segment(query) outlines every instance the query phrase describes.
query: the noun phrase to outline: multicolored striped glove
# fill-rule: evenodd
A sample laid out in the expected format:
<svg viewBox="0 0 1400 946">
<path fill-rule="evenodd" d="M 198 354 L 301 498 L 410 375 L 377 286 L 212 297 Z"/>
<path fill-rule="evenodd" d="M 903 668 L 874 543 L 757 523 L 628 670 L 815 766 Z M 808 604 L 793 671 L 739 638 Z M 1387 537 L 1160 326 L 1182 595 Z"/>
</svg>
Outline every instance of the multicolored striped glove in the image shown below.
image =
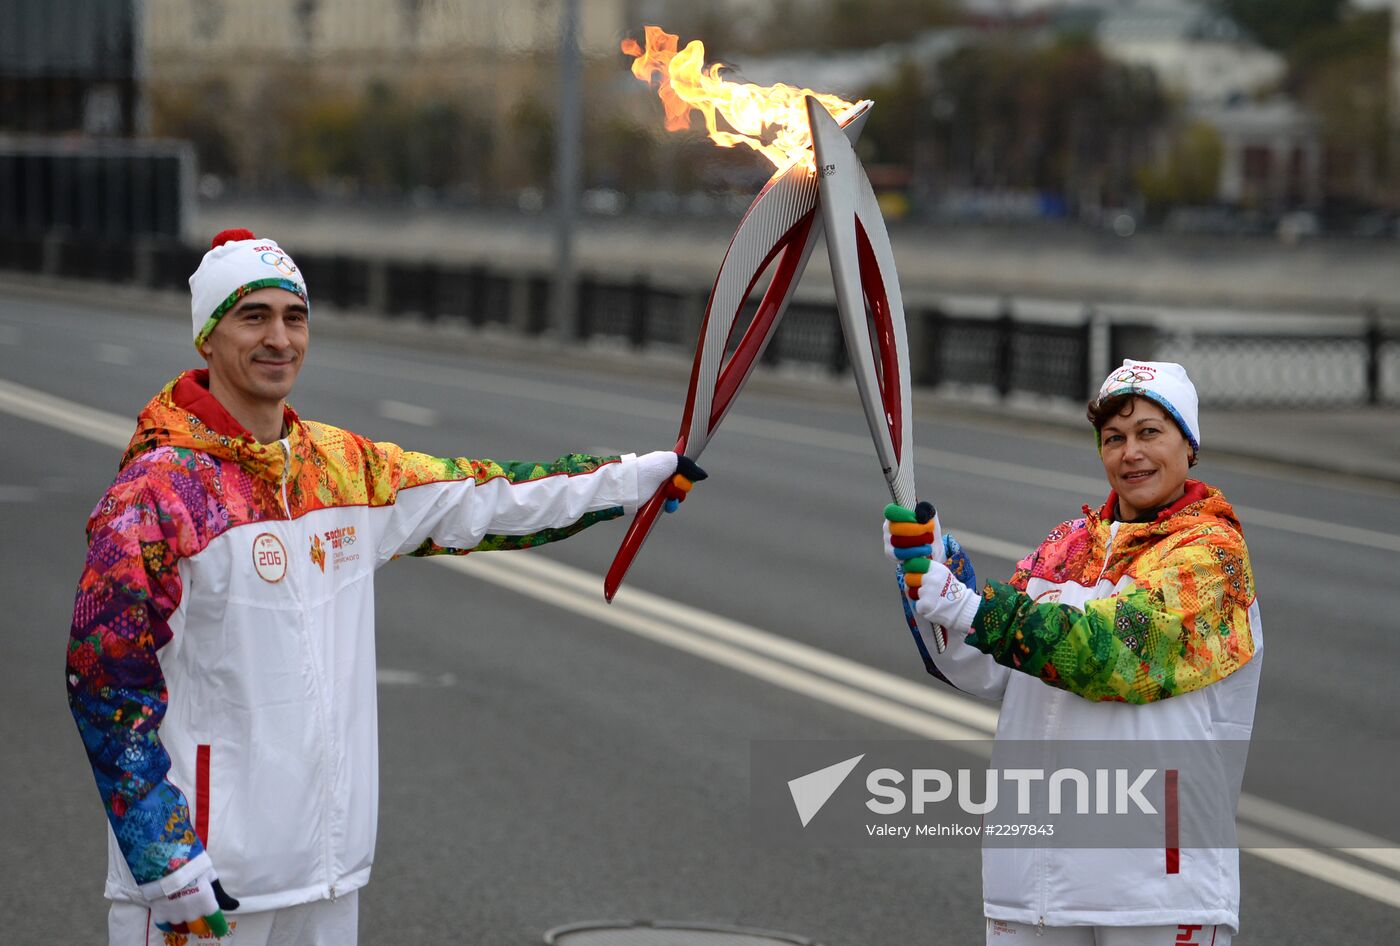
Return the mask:
<svg viewBox="0 0 1400 946">
<path fill-rule="evenodd" d="M 892 503 L 885 507 L 883 529 L 885 554 L 896 562 L 904 563 L 917 558 L 930 558 L 941 563 L 946 560 L 940 522 L 936 511 L 931 503 L 924 501 L 918 503 L 914 509 Z M 910 598 L 916 598 L 914 590 L 918 585 L 917 579 L 910 589 Z M 915 576 L 906 568 L 906 587 L 910 584 L 908 579 Z"/>
<path fill-rule="evenodd" d="M 666 489 L 665 495 L 664 510 L 668 513 L 675 512 L 696 483 L 707 478 L 708 474 L 691 459 L 682 454 L 678 454 L 676 471 Z"/>
<path fill-rule="evenodd" d="M 166 933 L 191 934 L 202 937 L 224 938 L 231 933 L 224 915 L 225 910 L 232 912 L 238 908 L 239 902 L 224 892 L 215 872 L 212 867 L 190 883 L 164 898 L 150 903 L 151 917 L 157 929 Z"/>
</svg>

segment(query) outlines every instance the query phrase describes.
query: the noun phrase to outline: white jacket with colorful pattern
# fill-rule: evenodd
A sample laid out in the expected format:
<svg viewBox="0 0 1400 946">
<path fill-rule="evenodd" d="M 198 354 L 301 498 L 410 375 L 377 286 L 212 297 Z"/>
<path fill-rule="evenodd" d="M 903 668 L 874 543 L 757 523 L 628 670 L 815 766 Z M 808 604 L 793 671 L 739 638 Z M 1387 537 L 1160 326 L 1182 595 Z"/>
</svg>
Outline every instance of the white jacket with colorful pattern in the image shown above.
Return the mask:
<svg viewBox="0 0 1400 946">
<path fill-rule="evenodd" d="M 207 392 L 207 372 L 188 372 L 169 384 L 144 410 L 119 474 L 88 522 L 89 551 L 74 610 L 67 662 L 70 702 L 110 823 L 108 898 L 147 901 L 174 892 L 212 864 L 245 911 L 262 911 L 335 896 L 363 886 L 369 875 L 376 837 L 378 762 L 373 572 L 394 557 L 528 547 L 565 537 L 590 524 L 635 509 L 674 469 L 674 453 L 608 459 L 573 454 L 547 464 L 436 458 L 285 414 L 288 437 L 280 443 L 256 444 Z"/>
<path fill-rule="evenodd" d="M 1262 630 L 1249 557 L 1240 525 L 1219 490 L 1188 480 L 1186 495 L 1149 523 L 1112 522 L 1113 495 L 1099 511 L 1084 507 L 1085 517 L 1061 523 L 1016 569 L 1009 583 L 987 582 L 971 633 L 933 658 L 950 683 L 969 694 L 1000 702 L 997 741 L 1249 741 L 1262 663 Z M 1236 848 L 1057 849 L 1049 837 L 1027 847 L 983 849 L 984 904 L 986 917 L 1036 925 L 1148 926 L 1186 923 L 1239 925 L 1239 856 Z M 1223 753 L 1239 770 L 1222 773 L 1226 796 L 1217 800 L 1232 815 L 1240 792 L 1243 753 Z M 949 560 L 956 572 L 967 564 Z"/>
</svg>

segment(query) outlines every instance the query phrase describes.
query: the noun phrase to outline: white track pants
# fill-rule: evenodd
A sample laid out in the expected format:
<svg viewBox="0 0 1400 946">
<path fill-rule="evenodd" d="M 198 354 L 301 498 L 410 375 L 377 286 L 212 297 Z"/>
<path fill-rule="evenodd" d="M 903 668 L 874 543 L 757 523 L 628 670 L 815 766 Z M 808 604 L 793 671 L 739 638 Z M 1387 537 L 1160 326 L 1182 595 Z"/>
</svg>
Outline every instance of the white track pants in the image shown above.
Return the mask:
<svg viewBox="0 0 1400 946">
<path fill-rule="evenodd" d="M 239 912 L 226 914 L 232 934 L 222 940 L 161 933 L 151 921 L 149 909 L 130 902 L 113 902 L 109 914 L 109 946 L 356 946 L 358 931 L 358 890 L 333 900 L 323 900 L 277 910 L 246 914 Z"/>
<path fill-rule="evenodd" d="M 1194 925 L 1139 927 L 1097 927 L 1083 926 L 1042 928 L 999 920 L 987 919 L 987 946 L 1229 946 L 1232 937 L 1228 927 Z"/>
</svg>

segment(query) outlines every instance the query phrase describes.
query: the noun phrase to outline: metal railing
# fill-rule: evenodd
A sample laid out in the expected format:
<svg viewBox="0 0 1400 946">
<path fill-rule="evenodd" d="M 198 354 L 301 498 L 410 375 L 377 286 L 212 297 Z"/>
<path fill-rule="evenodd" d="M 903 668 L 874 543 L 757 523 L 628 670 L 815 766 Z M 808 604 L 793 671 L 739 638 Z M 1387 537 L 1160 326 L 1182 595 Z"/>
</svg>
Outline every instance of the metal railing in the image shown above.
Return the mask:
<svg viewBox="0 0 1400 946">
<path fill-rule="evenodd" d="M 932 306 L 907 311 L 912 381 L 922 387 L 981 391 L 988 397 L 1033 396 L 1083 403 L 1109 368 L 1127 358 L 1179 361 L 1189 366 L 1204 404 L 1219 408 L 1400 406 L 1400 323 L 1386 321 L 1374 310 L 1354 317 L 1334 316 L 1285 323 L 1256 317 L 1215 325 L 1199 318 L 1187 326 L 1167 317 L 1112 312 L 1086 305 L 1076 318 L 1028 317 L 1005 299 L 996 312 L 953 312 Z M 292 249 L 311 287 L 313 310 L 319 302 L 341 310 L 434 321 L 455 320 L 530 337 L 546 331 L 551 274 L 543 271 L 494 269 L 481 265 L 365 258 Z M 36 237 L 0 233 L 0 269 L 67 279 L 124 283 L 156 290 L 187 291 L 187 279 L 202 259 L 202 248 L 171 240 L 144 238 L 113 240 L 58 234 Z M 616 279 L 585 273 L 578 284 L 578 340 L 641 349 L 692 352 L 706 305 L 706 291 L 653 284 L 639 277 Z M 792 303 L 763 357 L 764 364 L 839 374 L 849 369 L 835 305 L 801 298 Z M 748 322 L 741 316 L 730 344 L 736 344 Z"/>
<path fill-rule="evenodd" d="M 88 240 L 115 240 L 128 235 L 146 235 L 178 240 L 183 236 L 193 201 L 194 155 L 191 145 L 177 141 L 0 137 L 0 232 L 12 234 L 68 234 Z"/>
</svg>

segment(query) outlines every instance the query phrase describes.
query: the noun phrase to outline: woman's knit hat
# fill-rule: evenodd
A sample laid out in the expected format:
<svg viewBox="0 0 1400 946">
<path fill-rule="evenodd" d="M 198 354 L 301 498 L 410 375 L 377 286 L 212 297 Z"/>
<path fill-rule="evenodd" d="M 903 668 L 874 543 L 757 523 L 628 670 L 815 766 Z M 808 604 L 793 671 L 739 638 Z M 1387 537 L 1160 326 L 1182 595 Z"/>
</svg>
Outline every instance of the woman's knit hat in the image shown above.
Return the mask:
<svg viewBox="0 0 1400 946">
<path fill-rule="evenodd" d="M 1199 404 L 1197 392 L 1184 367 L 1180 364 L 1126 359 L 1122 365 L 1111 372 L 1100 387 L 1097 400 L 1101 401 L 1118 395 L 1129 394 L 1147 398 L 1159 404 L 1181 429 L 1191 446 L 1193 460 L 1200 448 Z"/>
</svg>

